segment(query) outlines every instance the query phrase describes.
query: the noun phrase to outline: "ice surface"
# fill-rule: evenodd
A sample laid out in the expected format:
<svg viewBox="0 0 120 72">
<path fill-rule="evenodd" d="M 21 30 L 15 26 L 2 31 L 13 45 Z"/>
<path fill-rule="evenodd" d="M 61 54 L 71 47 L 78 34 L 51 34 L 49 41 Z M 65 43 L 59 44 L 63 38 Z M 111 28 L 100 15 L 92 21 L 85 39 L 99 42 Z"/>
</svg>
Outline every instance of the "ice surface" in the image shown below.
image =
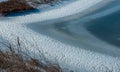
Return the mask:
<svg viewBox="0 0 120 72">
<path fill-rule="evenodd" d="M 38 22 L 41 23 L 41 21 L 49 20 L 63 17 L 71 15 L 82 12 L 90 7 L 95 5 L 100 2 L 102 3 L 105 0 L 78 0 L 69 4 L 55 9 L 44 12 L 38 13 L 39 14 L 34 14 L 23 16 L 14 17 L 2 18 L 0 21 L 0 34 L 4 39 L 8 40 L 12 43 L 15 43 L 16 41 L 16 37 L 20 37 L 20 41 L 25 45 L 27 49 L 25 49 L 27 53 L 34 57 L 39 58 L 39 53 L 38 49 L 42 51 L 42 52 L 48 59 L 57 61 L 60 65 L 66 68 L 68 68 L 75 71 L 76 72 L 110 72 L 108 71 L 116 72 L 120 72 L 120 58 L 118 57 L 114 57 L 87 50 L 81 49 L 83 48 L 76 47 L 62 43 L 60 41 L 53 39 L 48 36 L 47 36 L 37 33 L 26 27 L 27 24 L 32 23 Z"/>
</svg>

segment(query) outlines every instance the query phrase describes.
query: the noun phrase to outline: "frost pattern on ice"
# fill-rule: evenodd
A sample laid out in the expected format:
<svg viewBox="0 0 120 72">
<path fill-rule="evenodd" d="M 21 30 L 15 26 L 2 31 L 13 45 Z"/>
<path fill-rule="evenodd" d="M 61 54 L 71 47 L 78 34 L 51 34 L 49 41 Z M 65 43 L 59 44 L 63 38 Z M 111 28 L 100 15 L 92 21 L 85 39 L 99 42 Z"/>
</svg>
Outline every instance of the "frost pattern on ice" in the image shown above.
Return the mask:
<svg viewBox="0 0 120 72">
<path fill-rule="evenodd" d="M 52 60 L 54 59 L 64 67 L 69 66 L 69 68 L 75 70 L 75 72 L 107 72 L 111 71 L 116 72 L 120 72 L 120 58 L 116 57 L 106 56 L 108 55 L 100 54 L 95 52 L 89 51 L 83 49 L 77 48 L 73 46 L 67 45 L 51 38 L 48 36 L 47 36 L 34 32 L 26 27 L 26 25 L 30 23 L 39 22 L 47 20 L 54 19 L 62 17 L 67 16 L 81 12 L 85 10 L 98 3 L 104 1 L 102 0 L 80 0 L 76 1 L 63 7 L 61 7 L 57 9 L 47 11 L 42 13 L 36 14 L 31 14 L 31 15 L 8 18 L 7 20 L 0 20 L 0 35 L 6 39 L 12 42 L 15 42 L 16 36 L 19 36 L 22 41 L 28 49 L 30 53 L 28 53 L 32 56 L 34 56 L 33 53 L 37 56 L 34 57 L 39 58 L 39 54 L 38 49 L 42 50 L 42 51 L 47 58 Z M 107 70 L 109 71 L 106 71 Z"/>
</svg>

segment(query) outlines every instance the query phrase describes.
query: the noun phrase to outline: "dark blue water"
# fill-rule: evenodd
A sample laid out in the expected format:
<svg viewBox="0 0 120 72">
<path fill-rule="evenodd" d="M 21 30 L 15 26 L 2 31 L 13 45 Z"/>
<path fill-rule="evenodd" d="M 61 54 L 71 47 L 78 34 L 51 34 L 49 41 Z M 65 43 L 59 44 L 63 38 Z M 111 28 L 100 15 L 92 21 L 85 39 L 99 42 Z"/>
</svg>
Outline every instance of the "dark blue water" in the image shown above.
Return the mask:
<svg viewBox="0 0 120 72">
<path fill-rule="evenodd" d="M 118 50 L 120 47 L 120 0 L 118 1 L 114 1 L 99 9 L 91 13 L 86 14 L 88 15 L 83 15 L 81 18 L 81 14 L 82 13 L 71 16 L 63 18 L 53 20 L 42 22 L 38 22 L 33 24 L 33 23 L 28 25 L 28 29 L 29 28 L 38 33 L 46 35 L 66 44 L 73 45 L 81 48 L 84 49 L 105 54 L 112 56 L 119 56 L 120 58 L 120 55 L 116 54 L 120 51 L 114 51 L 106 47 L 110 47 L 114 48 L 114 46 L 118 46 L 119 48 L 117 48 Z M 99 39 L 104 41 L 101 42 L 101 40 L 99 43 Z M 105 45 L 105 47 L 103 46 L 101 45 Z M 88 34 L 91 33 L 92 35 Z M 97 39 L 95 38 L 96 36 L 97 38 Z M 106 42 L 105 44 L 103 43 Z M 97 43 L 94 43 L 95 42 Z"/>
<path fill-rule="evenodd" d="M 40 10 L 38 9 L 33 9 L 29 10 L 26 10 L 13 12 L 7 14 L 7 18 L 8 17 L 21 16 L 27 15 L 40 12 Z"/>
<path fill-rule="evenodd" d="M 86 23 L 90 24 L 87 26 L 87 30 L 91 32 L 92 34 L 101 39 L 111 44 L 118 46 L 120 46 L 120 10 L 117 11 L 112 13 L 108 15 L 95 19 Z"/>
</svg>

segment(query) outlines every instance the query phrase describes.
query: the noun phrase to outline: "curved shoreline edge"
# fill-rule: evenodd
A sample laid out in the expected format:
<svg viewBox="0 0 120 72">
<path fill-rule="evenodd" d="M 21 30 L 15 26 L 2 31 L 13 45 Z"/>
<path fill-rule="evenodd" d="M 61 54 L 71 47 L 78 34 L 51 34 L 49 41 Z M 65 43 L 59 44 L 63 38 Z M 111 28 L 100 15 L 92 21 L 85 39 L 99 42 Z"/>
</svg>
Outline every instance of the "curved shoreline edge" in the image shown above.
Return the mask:
<svg viewBox="0 0 120 72">
<path fill-rule="evenodd" d="M 0 26 L 1 24 L 0 31 L 0 35 L 6 39 L 7 39 L 11 42 L 15 42 L 14 40 L 16 36 L 19 36 L 23 41 L 28 48 L 29 51 L 32 52 L 34 52 L 29 54 L 32 56 L 35 56 L 32 54 L 35 52 L 35 54 L 38 54 L 37 49 L 38 48 L 43 51 L 43 52 L 48 59 L 56 59 L 64 68 L 64 65 L 70 66 L 72 67 L 67 67 L 76 71 L 74 72 L 79 72 L 79 69 L 82 72 L 96 72 L 100 71 L 104 72 L 104 70 L 106 70 L 103 65 L 104 65 L 110 69 L 110 70 L 113 69 L 115 70 L 112 72 L 119 72 L 120 65 L 116 65 L 119 64 L 120 64 L 119 58 L 116 58 L 108 56 L 101 54 L 95 52 L 87 51 L 83 49 L 76 48 L 72 46 L 66 45 L 56 40 L 52 39 L 48 36 L 43 35 L 39 34 L 36 33 L 30 30 L 23 26 L 29 23 L 34 23 L 34 22 L 58 18 L 59 17 L 63 17 L 80 11 L 79 10 L 80 9 L 81 9 L 80 12 L 81 11 L 85 10 L 83 7 L 83 9 L 79 8 L 74 10 L 73 11 L 73 12 L 66 15 L 64 12 L 65 11 L 70 12 L 68 11 L 77 7 L 75 4 L 72 3 L 73 7 L 72 8 L 68 8 L 71 4 L 68 5 L 64 8 L 62 8 L 38 14 L 34 14 L 29 16 L 22 17 L 18 17 L 14 18 L 4 21 L 0 21 Z M 88 6 L 86 7 L 89 8 L 89 4 L 92 5 L 102 1 L 103 0 L 93 0 L 88 2 L 88 0 L 83 0 L 83 2 L 82 3 L 79 1 L 79 3 L 76 2 L 78 5 L 83 3 L 84 1 L 88 3 L 88 5 L 86 4 L 84 4 Z M 36 55 L 35 57 L 37 58 L 40 55 Z M 54 16 L 52 17 L 50 19 L 50 16 Z M 56 14 L 51 14 L 54 13 Z M 31 49 L 34 48 L 36 49 Z M 55 16 L 57 15 L 57 17 Z M 67 8 L 69 9 L 66 9 Z M 25 39 L 27 40 L 24 40 Z M 101 67 L 102 66 L 104 67 Z M 113 66 L 115 67 L 112 67 Z"/>
</svg>

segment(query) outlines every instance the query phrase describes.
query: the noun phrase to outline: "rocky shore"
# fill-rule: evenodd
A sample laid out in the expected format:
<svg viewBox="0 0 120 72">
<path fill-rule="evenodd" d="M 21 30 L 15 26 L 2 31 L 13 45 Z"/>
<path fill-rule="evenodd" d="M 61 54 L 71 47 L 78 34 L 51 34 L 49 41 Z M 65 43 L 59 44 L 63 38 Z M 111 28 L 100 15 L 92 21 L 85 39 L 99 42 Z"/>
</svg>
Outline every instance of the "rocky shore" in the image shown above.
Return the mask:
<svg viewBox="0 0 120 72">
<path fill-rule="evenodd" d="M 55 1 L 60 1 L 58 0 L 33 0 L 35 1 L 29 0 L 10 0 L 6 1 L 0 2 L 0 15 L 5 16 L 12 12 L 17 12 L 27 10 L 32 10 L 36 9 L 36 8 L 39 4 L 43 4 L 50 3 L 54 1 L 57 2 Z"/>
<path fill-rule="evenodd" d="M 5 16 L 6 15 L 10 13 L 11 12 L 15 12 L 19 11 L 28 10 L 35 9 L 33 7 L 28 4 L 24 1 L 14 0 L 8 0 L 10 1 L 1 2 L 0 5 L 0 13 Z"/>
</svg>

